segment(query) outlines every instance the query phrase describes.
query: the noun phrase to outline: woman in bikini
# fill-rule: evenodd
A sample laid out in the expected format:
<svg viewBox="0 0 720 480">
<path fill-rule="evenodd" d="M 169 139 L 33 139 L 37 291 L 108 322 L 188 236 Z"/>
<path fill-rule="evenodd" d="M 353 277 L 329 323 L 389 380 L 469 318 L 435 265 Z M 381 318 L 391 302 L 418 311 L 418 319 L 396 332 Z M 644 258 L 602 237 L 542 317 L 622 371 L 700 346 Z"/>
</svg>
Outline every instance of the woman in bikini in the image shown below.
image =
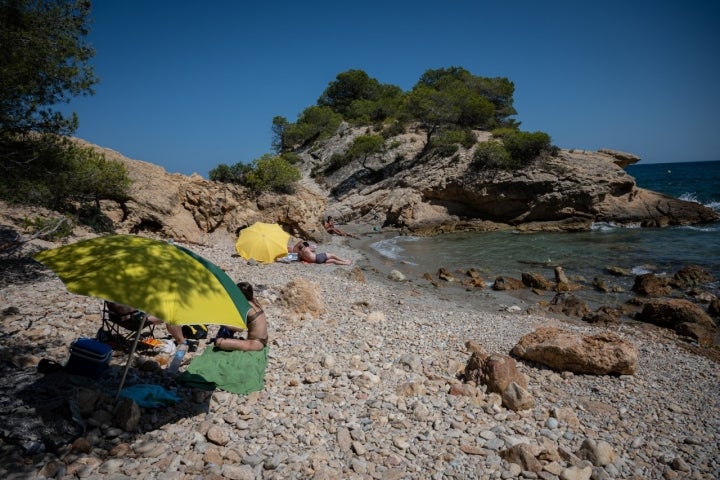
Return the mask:
<svg viewBox="0 0 720 480">
<path fill-rule="evenodd" d="M 259 351 L 264 349 L 267 345 L 268 339 L 267 320 L 264 312 L 260 305 L 254 298 L 253 288 L 251 284 L 247 282 L 241 282 L 237 284 L 240 289 L 247 299 L 251 307 L 247 315 L 246 321 L 248 333 L 246 339 L 240 339 L 232 338 L 235 331 L 241 331 L 238 328 L 225 326 L 221 328 L 221 332 L 215 340 L 215 346 L 220 349 L 227 350 Z M 223 336 L 222 330 L 228 331 L 227 336 Z"/>
</svg>

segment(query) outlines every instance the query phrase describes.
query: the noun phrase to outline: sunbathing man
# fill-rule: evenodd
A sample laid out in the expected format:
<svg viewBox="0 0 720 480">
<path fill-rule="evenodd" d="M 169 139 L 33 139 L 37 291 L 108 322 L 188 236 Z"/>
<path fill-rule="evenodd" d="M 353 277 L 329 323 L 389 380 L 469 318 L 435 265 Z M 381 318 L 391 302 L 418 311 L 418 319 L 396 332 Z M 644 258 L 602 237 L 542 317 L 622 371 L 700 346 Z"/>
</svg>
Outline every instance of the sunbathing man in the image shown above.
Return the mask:
<svg viewBox="0 0 720 480">
<path fill-rule="evenodd" d="M 300 242 L 295 246 L 295 250 L 298 252 L 298 256 L 300 260 L 311 263 L 324 264 L 349 265 L 353 262 L 348 259 L 343 259 L 331 253 L 317 253 L 311 250 L 308 242 Z"/>
<path fill-rule="evenodd" d="M 333 218 L 331 216 L 327 216 L 327 218 L 324 223 L 324 227 L 328 233 L 335 234 L 343 236 L 348 236 L 352 238 L 357 238 L 356 236 L 346 232 L 341 231 L 340 229 L 335 226 Z"/>
<path fill-rule="evenodd" d="M 291 247 L 289 249 L 291 253 L 299 253 L 299 246 L 303 245 L 307 247 L 312 251 L 316 251 L 316 245 L 308 242 L 306 241 L 300 240 Z"/>
</svg>

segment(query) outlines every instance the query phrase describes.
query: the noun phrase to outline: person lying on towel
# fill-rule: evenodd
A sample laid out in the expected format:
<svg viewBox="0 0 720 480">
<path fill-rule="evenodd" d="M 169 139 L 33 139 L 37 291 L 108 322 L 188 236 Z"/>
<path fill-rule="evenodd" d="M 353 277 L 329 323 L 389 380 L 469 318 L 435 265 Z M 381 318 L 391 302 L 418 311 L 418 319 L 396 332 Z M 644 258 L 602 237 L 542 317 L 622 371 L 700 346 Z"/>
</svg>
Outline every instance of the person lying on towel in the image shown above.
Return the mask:
<svg viewBox="0 0 720 480">
<path fill-rule="evenodd" d="M 341 265 L 348 265 L 352 264 L 352 261 L 348 259 L 344 259 L 332 253 L 317 253 L 311 250 L 308 242 L 299 242 L 296 246 L 296 250 L 300 259 L 301 260 L 308 263 Z"/>
</svg>

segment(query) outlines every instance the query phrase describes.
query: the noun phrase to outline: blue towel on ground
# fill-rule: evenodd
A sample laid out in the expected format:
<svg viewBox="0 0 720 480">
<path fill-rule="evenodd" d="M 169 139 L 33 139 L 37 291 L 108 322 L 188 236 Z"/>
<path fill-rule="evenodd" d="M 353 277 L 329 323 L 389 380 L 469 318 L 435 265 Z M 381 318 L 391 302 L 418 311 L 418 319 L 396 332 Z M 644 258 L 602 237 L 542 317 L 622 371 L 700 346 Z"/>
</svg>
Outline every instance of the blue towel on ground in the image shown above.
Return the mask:
<svg viewBox="0 0 720 480">
<path fill-rule="evenodd" d="M 122 389 L 119 395 L 134 400 L 140 407 L 151 408 L 156 408 L 173 405 L 181 399 L 174 393 L 166 390 L 162 387 L 158 385 L 146 384 L 139 384 L 128 387 Z"/>
</svg>

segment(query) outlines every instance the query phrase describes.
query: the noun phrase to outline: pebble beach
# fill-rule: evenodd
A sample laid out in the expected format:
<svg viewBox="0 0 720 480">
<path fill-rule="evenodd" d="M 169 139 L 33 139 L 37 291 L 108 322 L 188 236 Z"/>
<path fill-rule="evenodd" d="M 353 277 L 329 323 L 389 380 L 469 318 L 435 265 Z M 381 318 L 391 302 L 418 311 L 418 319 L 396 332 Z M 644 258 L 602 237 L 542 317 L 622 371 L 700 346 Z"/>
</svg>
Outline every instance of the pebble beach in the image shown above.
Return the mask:
<svg viewBox="0 0 720 480">
<path fill-rule="evenodd" d="M 470 298 L 409 279 L 397 282 L 386 278 L 391 265 L 382 266 L 348 238 L 335 237 L 317 248 L 354 260 L 350 266 L 291 263 L 257 264 L 238 257 L 231 241 L 219 241 L 210 246 L 185 245 L 225 270 L 235 281 L 251 281 L 269 319 L 269 362 L 262 391 L 240 396 L 219 390 L 205 393 L 182 388 L 165 375 L 163 385 L 183 399 L 176 406 L 145 410 L 137 430 L 127 432 L 112 424 L 109 408 L 99 407 L 88 419 L 82 442 L 31 455 L 7 441 L 0 442 L 1 478 L 296 479 L 715 479 L 720 477 L 720 369 L 717 362 L 687 346 L 672 332 L 652 326 L 622 323 L 610 326 L 590 325 L 513 308 L 513 299 L 484 290 Z M 522 336 L 541 326 L 553 326 L 575 332 L 594 334 L 607 329 L 633 343 L 640 353 L 635 375 L 597 376 L 560 372 L 518 361 L 534 400 L 534 408 L 516 412 L 502 407 L 499 395 L 485 393 L 480 385 L 474 395 L 455 395 L 452 388 L 470 357 L 467 342 L 479 343 L 487 352 L 507 355 Z M 3 342 L 6 351 L 25 343 L 37 346 L 21 358 L 3 359 L 31 371 L 42 357 L 66 362 L 69 342 L 80 336 L 93 336 L 100 324 L 101 301 L 68 293 L 59 278 L 49 273 L 30 281 L 4 281 L 0 290 Z M 282 301 L 287 284 L 306 281 L 318 292 L 317 312 L 295 312 Z M 127 357 L 118 352 L 99 386 L 72 375 L 67 378 L 73 389 L 105 388 L 110 398 Z M 525 443 L 543 468 L 531 470 L 508 458 L 506 451 Z M 131 370 L 126 384 L 146 382 L 163 374 L 162 360 L 157 371 Z M 210 345 L 201 340 L 197 351 L 188 355 L 186 363 Z M 210 325 L 211 337 L 218 326 Z"/>
</svg>

